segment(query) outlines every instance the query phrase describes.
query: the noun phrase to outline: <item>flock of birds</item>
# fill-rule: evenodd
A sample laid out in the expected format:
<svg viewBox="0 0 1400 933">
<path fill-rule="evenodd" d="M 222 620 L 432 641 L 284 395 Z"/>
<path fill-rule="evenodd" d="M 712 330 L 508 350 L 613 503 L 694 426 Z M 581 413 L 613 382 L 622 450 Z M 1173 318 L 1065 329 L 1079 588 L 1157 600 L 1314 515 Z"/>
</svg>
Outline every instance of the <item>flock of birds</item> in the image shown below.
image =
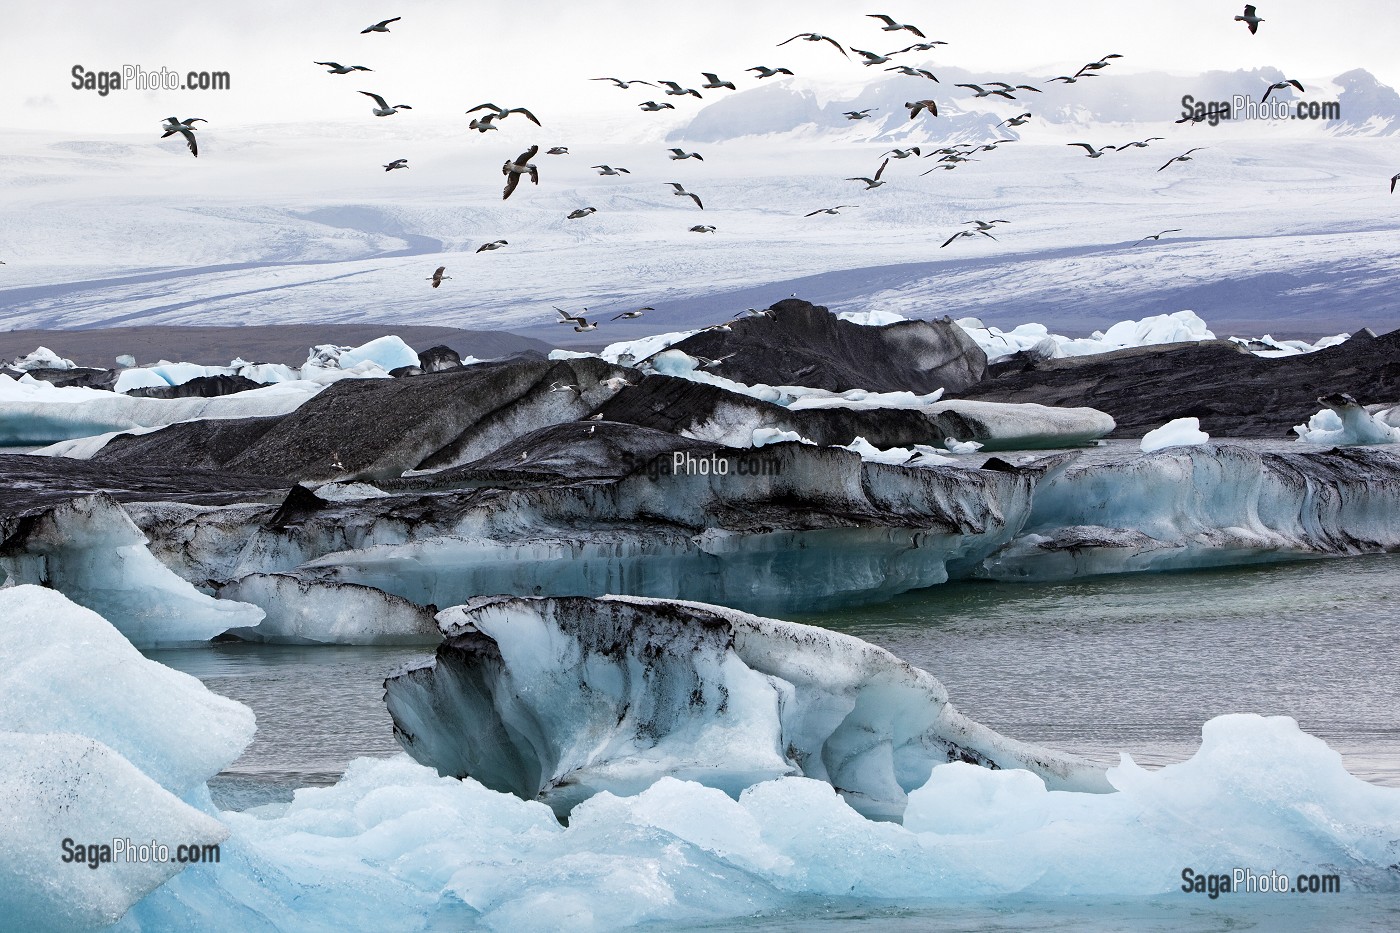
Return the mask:
<svg viewBox="0 0 1400 933">
<path fill-rule="evenodd" d="M 940 84 L 934 72 L 894 61 L 896 56 L 931 51 L 948 43 L 931 39 L 918 27 L 879 12 L 864 17 L 880 21 L 881 31 L 908 34 L 921 40 L 885 54 L 846 45 L 829 35 L 803 31 L 776 44 L 780 48 L 799 41 L 829 46 L 850 61 L 854 52 L 862 65 Z M 851 176 L 845 180 L 862 183 L 866 192 L 890 183 L 884 176 L 892 162 L 913 159 L 935 160 L 933 166 L 920 174 L 955 169 L 1017 139 L 1003 138 L 979 144 L 960 143 L 934 148 L 915 146 L 888 150 L 873 174 Z M 705 80 L 695 88 L 674 80 L 651 81 L 613 77 L 591 78 L 626 92 L 639 85 L 660 92 L 654 97 L 704 99 L 704 92 L 737 89 L 737 85 L 714 72 L 699 72 Z M 467 110 L 468 128 L 483 134 L 500 129 L 500 124 L 516 115 L 543 129 L 543 123 L 529 108 L 485 102 Z M 538 186 L 541 168 L 533 161 L 542 151 L 537 143 L 502 164 L 503 200 L 509 199 L 525 178 Z M 955 84 L 976 99 L 1020 101 L 1023 94 L 1042 94 L 1040 87 L 997 80 Z M 179 133 L 193 156 L 198 158 L 197 124 L 209 121 L 196 117 L 181 119 L 171 116 L 161 124 L 163 139 Z M 1046 82 L 1070 85 L 1099 76 L 1123 55 L 1111 53 L 1087 63 L 1072 74 L 1052 77 Z M 1093 159 L 1165 141 L 1165 137 L 1151 137 L 1122 144 L 1099 146 L 1086 142 L 1068 143 Z M 941 243 L 942 249 L 962 239 L 996 238 L 991 231 L 1007 219 L 967 221 L 971 228 L 955 232 Z M 904 102 L 909 121 L 940 116 L 937 101 L 930 97 Z M 370 112 L 381 119 L 414 109 L 409 104 L 391 104 L 380 94 L 360 90 L 375 103 Z M 374 72 L 365 65 L 318 60 L 331 76 Z M 561 311 L 559 323 L 572 325 L 577 332 L 595 330 L 599 322 Z M 706 209 L 701 196 L 678 182 L 666 182 L 675 197 L 689 199 L 699 211 Z M 1263 21 L 1254 5 L 1246 5 L 1242 14 L 1234 17 L 1255 35 Z M 758 81 L 794 73 L 790 68 L 759 65 L 747 69 Z M 636 105 L 643 113 L 677 109 L 675 104 L 666 100 L 646 99 Z M 389 18 L 366 27 L 360 34 L 388 34 L 401 17 Z M 1194 147 L 1166 161 L 1157 172 L 1191 160 L 1206 147 Z M 702 153 L 670 147 L 669 161 L 705 161 Z M 602 177 L 631 176 L 627 168 L 600 163 L 591 167 Z M 1305 89 L 1296 79 L 1274 82 L 1264 91 L 1264 103 L 1274 91 Z M 859 205 L 841 204 L 816 209 L 802 216 L 836 215 Z M 1034 118 L 1030 110 L 1005 119 L 996 126 L 1021 127 Z M 593 206 L 581 206 L 566 214 L 567 221 L 581 220 L 597 212 Z M 878 107 L 843 112 L 850 121 L 869 120 Z M 408 168 L 410 160 L 401 157 L 381 166 L 386 173 Z M 510 245 L 503 238 L 481 244 L 475 252 L 490 252 Z M 451 279 L 440 265 L 429 279 L 434 289 Z M 1173 228 L 1138 239 L 1136 246 L 1182 230 Z M 644 308 L 616 315 L 611 320 L 632 319 L 654 308 Z M 703 234 L 717 232 L 713 224 L 695 224 L 688 231 Z M 568 146 L 554 146 L 544 151 L 547 156 L 569 156 Z M 1177 124 L 1202 122 L 1214 114 L 1184 116 Z M 1392 194 L 1400 180 L 1399 172 L 1389 180 Z"/>
</svg>

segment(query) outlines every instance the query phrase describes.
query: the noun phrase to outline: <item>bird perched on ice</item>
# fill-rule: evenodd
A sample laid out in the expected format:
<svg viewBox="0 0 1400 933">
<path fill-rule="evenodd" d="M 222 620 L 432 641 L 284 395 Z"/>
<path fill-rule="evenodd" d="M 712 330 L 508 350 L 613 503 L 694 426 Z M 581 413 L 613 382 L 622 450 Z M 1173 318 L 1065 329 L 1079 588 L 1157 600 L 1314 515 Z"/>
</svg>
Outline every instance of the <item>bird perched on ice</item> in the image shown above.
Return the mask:
<svg viewBox="0 0 1400 933">
<path fill-rule="evenodd" d="M 439 266 L 434 272 L 432 276 L 427 279 L 431 281 L 433 289 L 441 286 L 442 281 L 451 279 L 451 277 L 445 275 L 445 266 Z"/>
<path fill-rule="evenodd" d="M 1246 23 L 1251 34 L 1257 34 L 1258 27 L 1264 20 L 1256 15 L 1256 7 L 1253 5 L 1245 5 L 1243 15 L 1236 15 L 1233 20 Z"/>
<path fill-rule="evenodd" d="M 668 157 L 672 160 L 676 160 L 695 159 L 703 161 L 703 157 L 697 152 L 686 152 L 679 148 L 672 148 L 667 150 L 672 154 Z"/>
<path fill-rule="evenodd" d="M 501 239 L 482 244 L 475 252 L 479 253 L 485 251 L 493 251 L 501 248 L 508 244 L 507 240 Z"/>
<path fill-rule="evenodd" d="M 327 67 L 330 74 L 342 75 L 358 71 L 370 72 L 373 70 L 365 66 L 357 65 L 346 66 L 336 62 L 314 62 L 314 64 Z"/>
<path fill-rule="evenodd" d="M 1202 150 L 1207 147 L 1196 147 L 1181 155 L 1174 157 L 1158 169 L 1159 172 L 1176 162 L 1192 161 L 1191 153 Z"/>
<path fill-rule="evenodd" d="M 777 68 L 773 68 L 766 66 L 755 66 L 744 70 L 755 72 L 757 79 L 769 78 L 781 74 L 792 76 L 795 73 L 786 68 L 781 67 Z"/>
<path fill-rule="evenodd" d="M 1301 83 L 1294 79 L 1287 79 L 1285 80 L 1271 84 L 1266 90 L 1261 100 L 1261 104 L 1267 101 L 1271 93 L 1276 90 L 1284 90 L 1290 87 L 1296 88 L 1300 92 L 1306 93 Z"/>
<path fill-rule="evenodd" d="M 513 161 L 508 160 L 503 164 L 502 171 L 506 178 L 503 194 L 503 200 L 508 199 L 517 187 L 522 175 L 528 174 L 532 183 L 538 185 L 538 168 L 529 162 L 539 151 L 538 145 L 533 145 Z"/>
<path fill-rule="evenodd" d="M 388 105 L 385 99 L 379 95 L 369 92 L 360 91 L 359 93 L 372 98 L 377 105 L 373 111 L 375 116 L 384 117 L 391 116 L 400 110 L 409 110 L 414 108 L 408 105 L 396 105 L 392 106 Z"/>
<path fill-rule="evenodd" d="M 194 133 L 196 129 L 193 124 L 199 122 L 209 122 L 202 118 L 188 118 L 182 121 L 172 116 L 167 118 L 162 125 L 163 132 L 161 139 L 166 138 L 178 132 L 184 137 L 188 148 L 192 155 L 197 158 L 198 154 L 198 148 Z"/>
<path fill-rule="evenodd" d="M 360 34 L 377 33 L 387 33 L 391 31 L 388 28 L 389 24 L 399 21 L 403 17 L 396 17 L 376 23 L 362 30 Z"/>
<path fill-rule="evenodd" d="M 409 168 L 407 159 L 397 159 L 383 166 L 386 172 L 401 169 Z"/>
<path fill-rule="evenodd" d="M 590 206 L 573 210 L 566 217 L 567 220 L 580 219 L 596 212 L 596 208 Z"/>
<path fill-rule="evenodd" d="M 673 194 L 678 197 L 689 197 L 695 202 L 700 209 L 705 209 L 699 196 L 691 192 L 686 191 L 682 183 L 668 183 L 674 189 Z"/>
</svg>

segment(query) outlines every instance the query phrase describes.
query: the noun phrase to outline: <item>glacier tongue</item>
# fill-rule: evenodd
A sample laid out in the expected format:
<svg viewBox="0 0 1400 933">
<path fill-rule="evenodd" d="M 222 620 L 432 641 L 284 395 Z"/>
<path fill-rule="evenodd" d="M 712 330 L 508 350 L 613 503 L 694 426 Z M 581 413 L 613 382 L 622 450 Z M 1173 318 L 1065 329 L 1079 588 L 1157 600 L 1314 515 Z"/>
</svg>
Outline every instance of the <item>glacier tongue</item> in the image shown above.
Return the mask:
<svg viewBox="0 0 1400 933">
<path fill-rule="evenodd" d="M 801 774 L 831 783 L 860 813 L 893 820 L 901 816 L 908 791 L 924 783 L 934 765 L 954 761 L 1033 770 L 1054 788 L 1107 791 L 1102 773 L 1067 756 L 1003 737 L 957 713 L 938 680 L 872 645 L 829 631 L 695 603 L 620 597 L 551 599 L 502 597 L 477 600 L 438 614 L 446 636 L 433 664 L 386 680 L 386 699 L 400 742 L 415 758 L 446 775 L 475 778 L 491 788 L 545 801 L 562 813 L 600 791 L 635 794 L 665 775 L 696 781 L 736 796 L 745 788 L 781 775 Z"/>
</svg>

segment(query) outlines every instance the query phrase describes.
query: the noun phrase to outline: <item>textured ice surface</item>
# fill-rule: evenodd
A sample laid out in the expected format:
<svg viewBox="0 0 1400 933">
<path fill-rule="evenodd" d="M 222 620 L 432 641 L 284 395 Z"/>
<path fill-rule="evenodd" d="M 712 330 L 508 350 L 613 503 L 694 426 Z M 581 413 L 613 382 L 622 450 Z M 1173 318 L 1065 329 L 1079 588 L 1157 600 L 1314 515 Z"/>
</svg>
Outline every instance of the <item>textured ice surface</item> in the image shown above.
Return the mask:
<svg viewBox="0 0 1400 933">
<path fill-rule="evenodd" d="M 0 551 L 0 584 L 42 584 L 101 614 L 132 642 L 141 646 L 207 640 L 230 628 L 257 626 L 264 612 L 249 604 L 209 597 L 162 564 L 147 548 L 147 538 L 119 505 L 103 493 L 76 498 L 0 525 L 8 533 L 6 548 Z"/>
<path fill-rule="evenodd" d="M 19 371 L 27 371 L 33 369 L 73 369 L 77 367 L 73 361 L 61 357 L 55 352 L 44 346 L 40 346 L 30 353 L 16 358 L 9 363 L 9 368 Z"/>
<path fill-rule="evenodd" d="M 251 574 L 218 589 L 220 599 L 241 601 L 261 608 L 267 615 L 255 628 L 234 628 L 229 633 L 245 640 L 292 644 L 435 644 L 442 638 L 433 620 L 435 609 L 421 607 L 404 599 L 367 586 L 299 578 L 284 574 Z"/>
<path fill-rule="evenodd" d="M 737 796 L 745 787 L 785 774 L 802 774 L 830 782 L 859 812 L 897 819 L 908 791 L 922 784 L 935 764 L 962 759 L 991 767 L 1027 767 L 1061 788 L 1106 789 L 1100 772 L 1072 758 L 1001 736 L 957 713 L 940 682 L 881 649 L 849 636 L 697 603 L 611 597 L 600 600 L 497 598 L 443 611 L 438 620 L 447 637 L 433 664 L 387 681 L 386 698 L 400 743 L 417 759 L 450 776 L 468 776 L 526 799 L 543 799 L 562 812 L 600 791 L 636 793 L 664 775 L 694 780 Z"/>
<path fill-rule="evenodd" d="M 1160 427 L 1146 433 L 1140 442 L 1140 449 L 1147 453 L 1172 447 L 1193 446 L 1207 443 L 1210 439 L 1210 435 L 1201 430 L 1199 418 L 1188 417 L 1175 419 Z"/>
<path fill-rule="evenodd" d="M 1343 446 L 1366 445 L 1384 445 L 1400 443 L 1400 428 L 1387 421 L 1396 409 L 1372 413 L 1361 406 L 1351 396 L 1337 396 L 1319 400 L 1326 406 L 1310 418 L 1306 424 L 1295 426 L 1293 430 L 1299 435 L 1300 441 L 1310 444 Z"/>
<path fill-rule="evenodd" d="M 144 658 L 109 621 L 51 589 L 30 585 L 0 588 L 0 730 L 29 733 L 70 732 L 103 742 L 169 791 L 185 795 L 237 757 L 251 740 L 255 721 L 250 709 L 211 692 L 197 679 Z"/>
<path fill-rule="evenodd" d="M 1080 575 L 1217 566 L 1331 554 L 1372 553 L 1400 546 L 1400 458 L 1382 449 L 1359 448 L 1332 452 L 1274 453 L 1225 444 L 1204 444 L 1096 463 L 1075 464 L 1037 484 L 1031 516 L 1017 539 L 985 561 L 979 573 L 995 579 L 1060 579 Z"/>
<path fill-rule="evenodd" d="M 573 809 L 567 829 L 558 825 L 544 805 L 489 791 L 474 780 L 445 779 L 405 758 L 355 762 L 335 787 L 302 790 L 280 816 L 222 814 L 232 830 L 221 865 L 191 867 L 131 910 L 118 930 L 233 930 L 409 928 L 433 921 L 455 928 L 503 931 L 608 930 L 648 923 L 661 926 L 733 920 L 756 913 L 870 902 L 916 906 L 1023 895 L 1045 897 L 1181 897 L 1181 869 L 1226 873 L 1236 866 L 1340 874 L 1344 893 L 1400 893 L 1393 866 L 1400 841 L 1400 791 L 1367 784 L 1346 772 L 1338 755 L 1287 719 L 1236 714 L 1208 722 L 1198 754 L 1186 762 L 1147 772 L 1126 758 L 1107 774 L 1117 793 L 1049 792 L 1035 775 L 1019 770 L 995 771 L 959 763 L 940 765 L 911 795 L 903 824 L 864 820 L 824 781 L 790 776 L 750 787 L 736 801 L 717 789 L 665 777 L 633 797 L 599 794 Z M 1231 916 L 1247 926 L 1253 906 L 1274 902 L 1272 897 L 1232 895 Z"/>
</svg>

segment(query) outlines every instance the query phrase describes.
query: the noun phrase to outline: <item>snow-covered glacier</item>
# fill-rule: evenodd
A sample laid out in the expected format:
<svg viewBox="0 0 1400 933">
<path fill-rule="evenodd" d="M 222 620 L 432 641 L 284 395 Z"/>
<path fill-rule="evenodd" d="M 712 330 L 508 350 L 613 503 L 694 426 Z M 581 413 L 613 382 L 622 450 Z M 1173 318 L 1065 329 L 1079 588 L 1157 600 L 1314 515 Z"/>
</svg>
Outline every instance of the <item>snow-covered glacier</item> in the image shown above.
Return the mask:
<svg viewBox="0 0 1400 933">
<path fill-rule="evenodd" d="M 665 775 L 691 780 L 737 795 L 745 788 L 779 776 L 800 774 L 829 782 L 859 813 L 898 820 L 910 791 L 924 783 L 934 765 L 961 760 L 991 768 L 1028 768 L 1058 789 L 1107 790 L 1100 771 L 1064 755 L 1008 739 L 966 718 L 953 707 L 941 682 L 873 645 L 823 629 L 768 619 L 705 604 L 620 597 L 548 599 L 505 597 L 481 600 L 438 615 L 446 637 L 432 664 L 387 680 L 386 697 L 398 739 L 412 756 L 446 775 L 475 778 L 491 788 L 545 801 L 562 813 L 600 791 L 635 794 Z"/>
</svg>

